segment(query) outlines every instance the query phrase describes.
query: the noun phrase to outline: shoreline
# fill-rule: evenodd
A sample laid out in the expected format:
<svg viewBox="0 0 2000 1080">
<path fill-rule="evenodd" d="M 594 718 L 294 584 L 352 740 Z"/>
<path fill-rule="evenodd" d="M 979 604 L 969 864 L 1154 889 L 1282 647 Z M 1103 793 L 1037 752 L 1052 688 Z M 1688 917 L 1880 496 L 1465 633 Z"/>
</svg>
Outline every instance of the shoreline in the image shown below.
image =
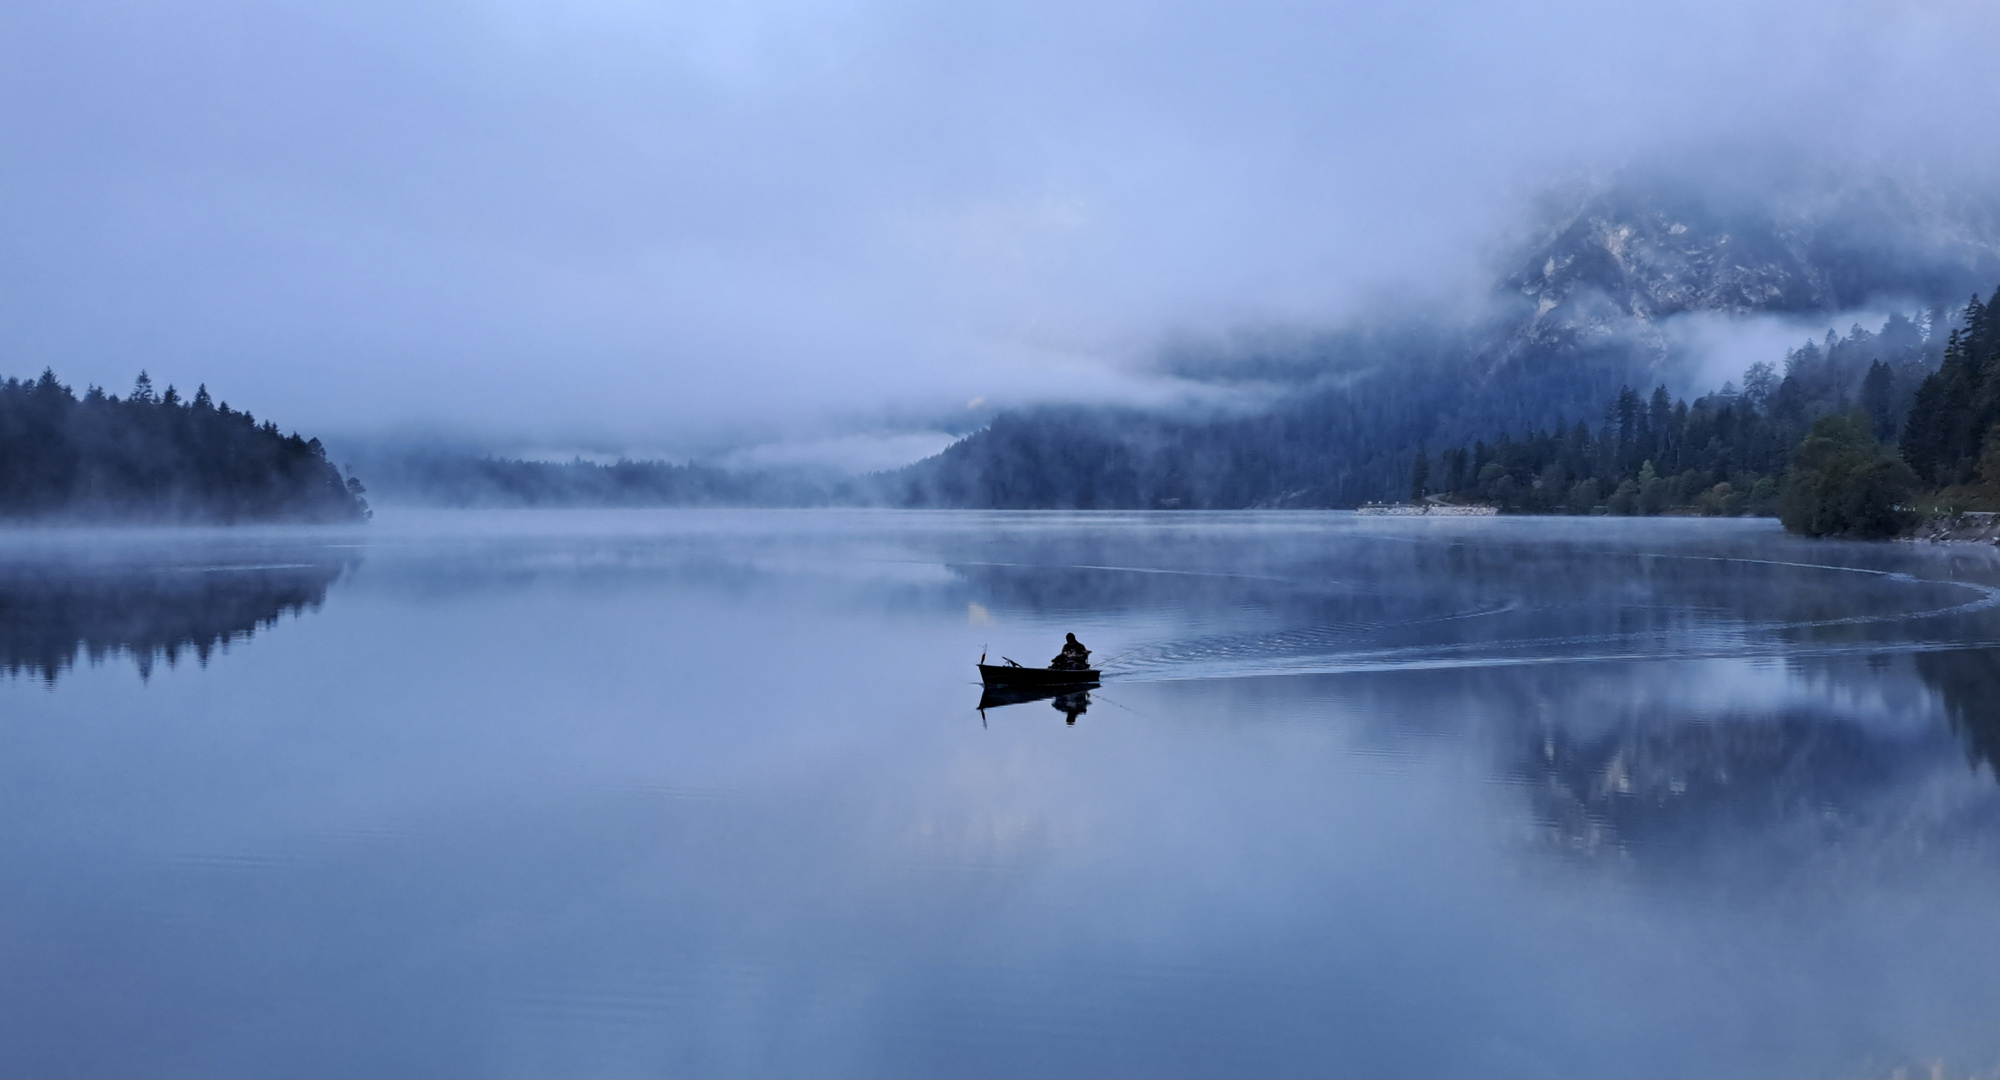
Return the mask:
<svg viewBox="0 0 2000 1080">
<path fill-rule="evenodd" d="M 1897 542 L 1951 544 L 1979 544 L 2000 545 L 2000 512 L 1964 511 L 1952 514 L 1926 516 L 1919 519 L 1900 535 L 1894 538 Z"/>
</svg>

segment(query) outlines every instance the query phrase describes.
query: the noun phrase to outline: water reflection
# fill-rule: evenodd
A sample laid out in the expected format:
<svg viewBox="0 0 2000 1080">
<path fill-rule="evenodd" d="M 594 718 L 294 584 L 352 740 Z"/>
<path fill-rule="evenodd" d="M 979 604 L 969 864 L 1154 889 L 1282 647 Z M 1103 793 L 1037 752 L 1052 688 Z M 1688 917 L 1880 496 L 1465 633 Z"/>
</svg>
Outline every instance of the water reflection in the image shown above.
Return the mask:
<svg viewBox="0 0 2000 1080">
<path fill-rule="evenodd" d="M 1286 543 L 1280 535 L 1249 544 L 1226 527 L 1012 537 L 1005 560 L 950 560 L 984 609 L 998 613 L 1167 612 L 1198 633 L 1108 648 L 1101 665 L 1109 676 L 1174 679 L 1649 658 L 1840 655 L 2000 643 L 1994 560 L 1970 554 L 1962 560 L 1852 546 L 1810 548 L 1747 530 L 1688 531 L 1668 542 L 1635 532 L 1523 528 L 1510 523 L 1476 532 L 1345 528 L 1322 544 Z M 1934 567 L 1933 575 L 1912 575 L 1912 562 Z"/>
<path fill-rule="evenodd" d="M 2000 855 L 2000 805 L 1993 784 L 2000 749 L 2000 623 L 1993 552 L 1803 543 L 1765 531 L 1684 528 L 1670 535 L 1503 522 L 1485 531 L 1330 527 L 1320 544 L 1213 529 L 1052 531 L 1010 538 L 1004 559 L 956 554 L 949 564 L 990 617 L 1069 623 L 1108 610 L 1122 615 L 1089 631 L 1105 641 L 1106 676 L 1119 684 L 1228 686 L 1229 714 L 1268 717 L 1305 684 L 1363 718 L 1381 752 L 1492 742 L 1494 776 L 1525 796 L 1527 812 L 1554 850 L 1685 870 L 1689 862 L 1743 864 L 1746 878 L 1856 845 L 1882 858 L 1919 858 L 1930 848 L 1975 843 Z"/>
<path fill-rule="evenodd" d="M 313 561 L 279 562 L 21 560 L 0 562 L 0 671 L 41 680 L 50 687 L 82 658 L 94 665 L 114 656 L 130 656 L 142 677 L 149 678 L 157 662 L 173 666 L 188 657 L 205 666 L 216 651 L 276 625 L 282 617 L 317 610 L 352 559 L 308 556 Z"/>
<path fill-rule="evenodd" d="M 989 685 L 984 687 L 976 708 L 984 721 L 986 710 L 1049 699 L 1052 708 L 1064 715 L 1066 724 L 1073 726 L 1079 716 L 1087 712 L 1091 702 L 1089 691 L 1099 688 L 1099 683 L 1093 682 L 1080 688 L 1074 684 L 1057 687 L 1044 687 Z"/>
<path fill-rule="evenodd" d="M 1967 754 L 1975 767 L 1983 763 L 1990 773 L 2000 774 L 2000 649 L 1965 649 L 1918 653 L 1915 659 L 1916 671 L 1939 696 L 1951 726 L 1965 742 Z"/>
<path fill-rule="evenodd" d="M 1873 815 L 1885 793 L 1918 787 L 1936 762 L 1927 743 L 1882 733 L 1839 717 L 1798 710 L 1771 715 L 1739 715 L 1711 718 L 1662 718 L 1599 732 L 1564 724 L 1547 726 L 1516 774 L 1530 782 L 1536 814 L 1566 848 L 1590 853 L 1609 847 L 1653 857 L 1691 855 L 1802 825 L 1813 845 L 1832 839 Z"/>
<path fill-rule="evenodd" d="M 12 655 L 51 671 L 84 639 L 157 653 L 335 598 L 325 611 L 199 679 L 65 678 L 55 693 L 0 682 L 0 954 L 0 1070 L 8 1073 L 1121 1074 L 1680 1074 L 1991 1073 L 1999 1066 L 2000 788 L 1994 781 L 2000 656 L 1993 553 L 1796 542 L 1757 522 L 1373 522 L 1336 516 L 681 514 L 506 516 L 496 528 L 411 536 L 378 521 L 364 574 L 315 555 L 175 558 L 53 573 L 55 609 L 207 612 L 179 630 L 126 631 L 107 614 Z M 992 727 L 970 724 L 972 663 L 984 648 L 1037 657 L 1071 629 L 1109 660 L 1103 687 L 981 693 Z M 165 602 L 173 574 L 250 585 L 241 605 Z"/>
</svg>

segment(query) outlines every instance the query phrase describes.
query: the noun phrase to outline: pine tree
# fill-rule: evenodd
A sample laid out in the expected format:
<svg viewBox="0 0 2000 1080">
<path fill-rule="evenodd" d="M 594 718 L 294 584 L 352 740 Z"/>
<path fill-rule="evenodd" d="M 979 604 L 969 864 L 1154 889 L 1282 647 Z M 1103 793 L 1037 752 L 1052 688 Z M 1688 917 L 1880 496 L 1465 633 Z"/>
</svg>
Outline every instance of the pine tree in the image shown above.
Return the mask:
<svg viewBox="0 0 2000 1080">
<path fill-rule="evenodd" d="M 1891 441 L 1896 433 L 1896 419 L 1893 413 L 1893 375 L 1889 366 L 1878 359 L 1871 363 L 1863 383 L 1861 394 L 1861 407 L 1871 421 L 1874 436 L 1879 440 Z"/>
</svg>

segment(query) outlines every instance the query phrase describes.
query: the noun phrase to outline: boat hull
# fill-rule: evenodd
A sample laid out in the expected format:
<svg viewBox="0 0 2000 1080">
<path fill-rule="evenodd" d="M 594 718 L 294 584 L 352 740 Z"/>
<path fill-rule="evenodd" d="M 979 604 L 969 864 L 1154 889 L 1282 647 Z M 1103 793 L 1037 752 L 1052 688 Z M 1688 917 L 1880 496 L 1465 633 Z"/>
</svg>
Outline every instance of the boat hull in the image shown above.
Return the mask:
<svg viewBox="0 0 2000 1080">
<path fill-rule="evenodd" d="M 980 664 L 978 667 L 984 684 L 988 686 L 1037 687 L 1081 686 L 1100 681 L 1100 672 L 1094 669 L 1065 670 Z"/>
</svg>

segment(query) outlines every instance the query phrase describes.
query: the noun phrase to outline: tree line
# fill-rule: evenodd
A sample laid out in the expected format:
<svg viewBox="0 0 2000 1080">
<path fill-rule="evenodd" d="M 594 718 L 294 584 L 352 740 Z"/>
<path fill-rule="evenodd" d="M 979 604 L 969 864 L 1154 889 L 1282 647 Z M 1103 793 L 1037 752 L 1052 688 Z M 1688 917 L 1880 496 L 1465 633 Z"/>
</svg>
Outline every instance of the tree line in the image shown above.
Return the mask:
<svg viewBox="0 0 2000 1080">
<path fill-rule="evenodd" d="M 1435 461 L 1420 447 L 1411 470 L 1411 499 L 1488 502 L 1509 511 L 1535 513 L 1776 515 L 1792 530 L 1813 535 L 1885 536 L 1897 531 L 1917 508 L 1949 510 L 2000 503 L 2000 292 L 1990 299 L 1972 298 L 1958 326 L 1945 335 L 1935 319 L 1929 328 L 1896 314 L 1876 333 L 1859 327 L 1788 352 L 1782 374 L 1768 362 L 1751 365 L 1740 388 L 1732 383 L 1691 402 L 1673 399 L 1662 385 L 1647 398 L 1626 386 L 1606 405 L 1601 424 L 1536 430 L 1444 450 Z"/>
<path fill-rule="evenodd" d="M 204 385 L 188 400 L 171 386 L 159 393 L 144 371 L 124 399 L 91 385 L 81 397 L 46 369 L 38 379 L 0 381 L 0 518 L 42 520 L 206 522 L 272 521 L 349 522 L 369 517 L 361 483 L 329 463 L 320 441 L 282 433 L 277 425 L 213 400 Z"/>
<path fill-rule="evenodd" d="M 1917 318 L 1895 314 L 1874 330 L 1857 327 L 1793 349 L 1782 364 L 1753 364 L 1741 381 L 1690 401 L 1630 388 L 1637 362 L 1627 343 L 1532 345 L 1510 353 L 1421 329 L 1333 337 L 1314 358 L 1329 373 L 1320 382 L 1254 410 L 1240 412 L 1065 406 L 1012 409 L 938 455 L 882 478 L 883 501 L 908 506 L 1093 509 L 1344 507 L 1422 495 L 1490 502 L 1514 512 L 1775 513 L 1791 454 L 1818 418 L 1859 408 L 1874 439 L 1894 442 L 1924 380 L 1941 361 L 1949 316 L 1935 308 Z M 1411 465 L 1421 458 L 1425 475 L 1417 482 Z"/>
<path fill-rule="evenodd" d="M 2000 424 L 2000 309 L 2000 289 L 1984 304 L 1974 297 L 1959 328 L 1952 333 L 1937 370 L 1920 387 L 1909 408 L 1901 444 L 1902 454 L 1921 484 L 1942 490 L 1961 489 L 1974 498 L 1996 494 L 1990 490 L 1972 490 L 2000 483 L 2000 461 L 1991 456 L 2000 448 L 1995 426 Z"/>
</svg>

